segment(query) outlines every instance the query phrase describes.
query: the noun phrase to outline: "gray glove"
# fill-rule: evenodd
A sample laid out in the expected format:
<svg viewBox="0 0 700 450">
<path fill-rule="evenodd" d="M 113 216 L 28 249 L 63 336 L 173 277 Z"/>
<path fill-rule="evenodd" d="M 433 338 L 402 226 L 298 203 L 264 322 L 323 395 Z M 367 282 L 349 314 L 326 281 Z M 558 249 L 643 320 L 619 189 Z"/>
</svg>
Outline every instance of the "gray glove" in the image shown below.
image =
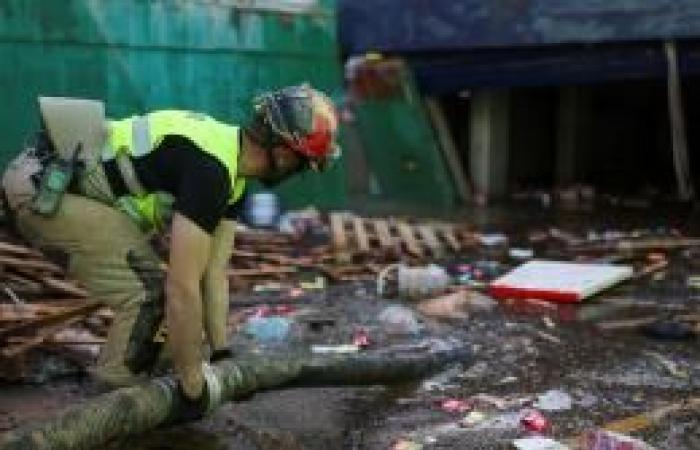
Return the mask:
<svg viewBox="0 0 700 450">
<path fill-rule="evenodd" d="M 183 423 L 198 420 L 215 410 L 222 402 L 222 386 L 216 374 L 208 363 L 202 362 L 202 371 L 205 381 L 201 395 L 198 399 L 194 400 L 187 397 L 182 389 L 181 384 L 171 377 L 157 379 L 156 382 L 163 390 L 166 395 L 171 398 L 173 406 L 170 416 L 167 421 L 173 424 Z"/>
</svg>

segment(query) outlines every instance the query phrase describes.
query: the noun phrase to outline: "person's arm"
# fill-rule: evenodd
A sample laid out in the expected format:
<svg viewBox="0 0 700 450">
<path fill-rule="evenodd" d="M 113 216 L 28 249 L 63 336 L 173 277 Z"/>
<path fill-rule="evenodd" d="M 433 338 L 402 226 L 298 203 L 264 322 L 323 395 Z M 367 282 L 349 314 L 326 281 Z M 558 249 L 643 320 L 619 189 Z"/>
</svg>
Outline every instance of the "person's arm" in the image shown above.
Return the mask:
<svg viewBox="0 0 700 450">
<path fill-rule="evenodd" d="M 227 271 L 233 249 L 234 241 L 235 221 L 224 219 L 219 224 L 213 234 L 209 261 L 204 275 L 203 286 L 204 324 L 207 337 L 212 352 L 227 349 L 227 322 L 229 306 L 229 284 Z"/>
<path fill-rule="evenodd" d="M 204 385 L 202 370 L 202 307 L 201 284 L 210 257 L 212 237 L 194 222 L 180 213 L 176 213 L 173 219 L 171 233 L 171 243 L 168 274 L 166 282 L 167 303 L 166 308 L 166 317 L 173 357 L 174 366 L 179 377 L 183 392 L 191 399 L 197 399 L 201 396 Z"/>
</svg>

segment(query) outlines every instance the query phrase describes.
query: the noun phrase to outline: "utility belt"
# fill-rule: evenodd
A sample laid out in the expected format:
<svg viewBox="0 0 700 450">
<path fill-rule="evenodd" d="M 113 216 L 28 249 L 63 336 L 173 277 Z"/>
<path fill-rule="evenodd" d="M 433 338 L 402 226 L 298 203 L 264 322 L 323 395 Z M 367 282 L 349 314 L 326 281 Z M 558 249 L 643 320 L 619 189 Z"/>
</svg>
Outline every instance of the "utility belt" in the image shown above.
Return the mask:
<svg viewBox="0 0 700 450">
<path fill-rule="evenodd" d="M 145 197 L 148 193 L 138 179 L 132 156 L 124 151 L 116 151 L 112 146 L 108 135 L 102 147 L 84 148 L 79 142 L 71 155 L 57 151 L 53 145 L 44 145 L 44 154 L 39 155 L 42 169 L 39 175 L 38 191 L 33 203 L 33 208 L 36 213 L 49 217 L 55 214 L 65 193 L 74 190 L 80 194 L 87 194 L 79 188 L 74 188 L 83 171 L 92 171 L 97 164 L 101 165 L 113 197 L 109 199 L 102 195 L 100 200 L 110 202 L 138 222 L 142 220 L 137 207 L 130 199 Z M 144 117 L 133 119 L 132 132 L 131 153 L 135 156 L 144 155 L 151 151 L 150 133 L 148 119 Z"/>
</svg>

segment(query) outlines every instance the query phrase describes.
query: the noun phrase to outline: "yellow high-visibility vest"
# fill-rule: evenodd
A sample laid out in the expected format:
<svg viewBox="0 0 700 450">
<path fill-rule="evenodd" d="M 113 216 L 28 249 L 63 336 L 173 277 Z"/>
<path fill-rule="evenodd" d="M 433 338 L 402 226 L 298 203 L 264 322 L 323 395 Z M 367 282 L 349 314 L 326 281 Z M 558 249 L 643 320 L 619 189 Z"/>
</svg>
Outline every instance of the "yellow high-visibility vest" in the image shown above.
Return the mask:
<svg viewBox="0 0 700 450">
<path fill-rule="evenodd" d="M 172 110 L 163 110 L 150 113 L 144 116 L 135 116 L 120 120 L 109 121 L 110 132 L 107 149 L 103 155 L 103 159 L 110 159 L 119 154 L 127 154 L 135 159 L 154 151 L 167 135 L 177 135 L 189 139 L 202 151 L 214 157 L 226 167 L 231 183 L 229 204 L 236 202 L 243 194 L 245 187 L 245 178 L 237 175 L 238 157 L 240 150 L 240 128 L 220 122 L 207 115 L 190 111 Z M 136 220 L 143 229 L 160 228 L 169 217 L 174 199 L 166 192 L 147 192 L 142 195 L 127 195 L 117 200 L 119 207 Z"/>
</svg>

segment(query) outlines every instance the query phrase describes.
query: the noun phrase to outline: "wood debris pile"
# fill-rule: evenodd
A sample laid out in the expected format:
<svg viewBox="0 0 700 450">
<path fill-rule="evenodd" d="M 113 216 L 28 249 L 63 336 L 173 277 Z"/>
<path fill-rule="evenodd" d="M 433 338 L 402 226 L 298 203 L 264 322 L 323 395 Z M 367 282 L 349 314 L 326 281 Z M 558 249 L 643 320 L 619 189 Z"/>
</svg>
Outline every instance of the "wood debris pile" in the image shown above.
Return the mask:
<svg viewBox="0 0 700 450">
<path fill-rule="evenodd" d="M 245 229 L 238 232 L 229 274 L 232 289 L 248 289 L 258 284 L 272 281 L 287 282 L 298 279 L 306 273 L 321 275 L 331 282 L 373 279 L 385 264 L 399 259 L 416 262 L 458 251 L 471 244 L 471 234 L 451 224 L 410 224 L 405 220 L 382 219 L 367 219 L 343 213 L 330 215 L 329 221 L 311 236 L 307 235 Z M 91 302 L 85 289 L 66 277 L 64 270 L 39 251 L 28 247 L 7 233 L 0 232 L 0 361 L 0 379 L 21 378 L 25 358 L 31 349 L 73 348 L 96 355 L 113 317 L 111 311 Z"/>
<path fill-rule="evenodd" d="M 96 352 L 96 347 L 103 342 L 106 329 L 111 320 L 111 312 L 89 301 L 87 291 L 73 281 L 66 278 L 64 269 L 50 261 L 40 252 L 22 244 L 7 234 L 0 234 L 0 288 L 2 292 L 0 303 L 0 378 L 18 379 L 24 375 L 25 361 L 29 350 L 37 347 L 80 346 L 86 350 Z"/>
<path fill-rule="evenodd" d="M 399 219 L 369 219 L 346 213 L 331 213 L 329 217 L 328 230 L 329 236 L 319 240 L 298 235 L 266 231 L 248 231 L 237 233 L 235 250 L 230 272 L 232 283 L 239 285 L 243 282 L 264 279 L 287 280 L 304 271 L 319 272 L 332 281 L 349 281 L 374 278 L 384 265 L 399 260 L 415 263 L 427 262 L 451 253 L 457 253 L 475 244 L 475 234 L 463 227 L 447 223 L 430 222 L 412 223 Z"/>
</svg>

